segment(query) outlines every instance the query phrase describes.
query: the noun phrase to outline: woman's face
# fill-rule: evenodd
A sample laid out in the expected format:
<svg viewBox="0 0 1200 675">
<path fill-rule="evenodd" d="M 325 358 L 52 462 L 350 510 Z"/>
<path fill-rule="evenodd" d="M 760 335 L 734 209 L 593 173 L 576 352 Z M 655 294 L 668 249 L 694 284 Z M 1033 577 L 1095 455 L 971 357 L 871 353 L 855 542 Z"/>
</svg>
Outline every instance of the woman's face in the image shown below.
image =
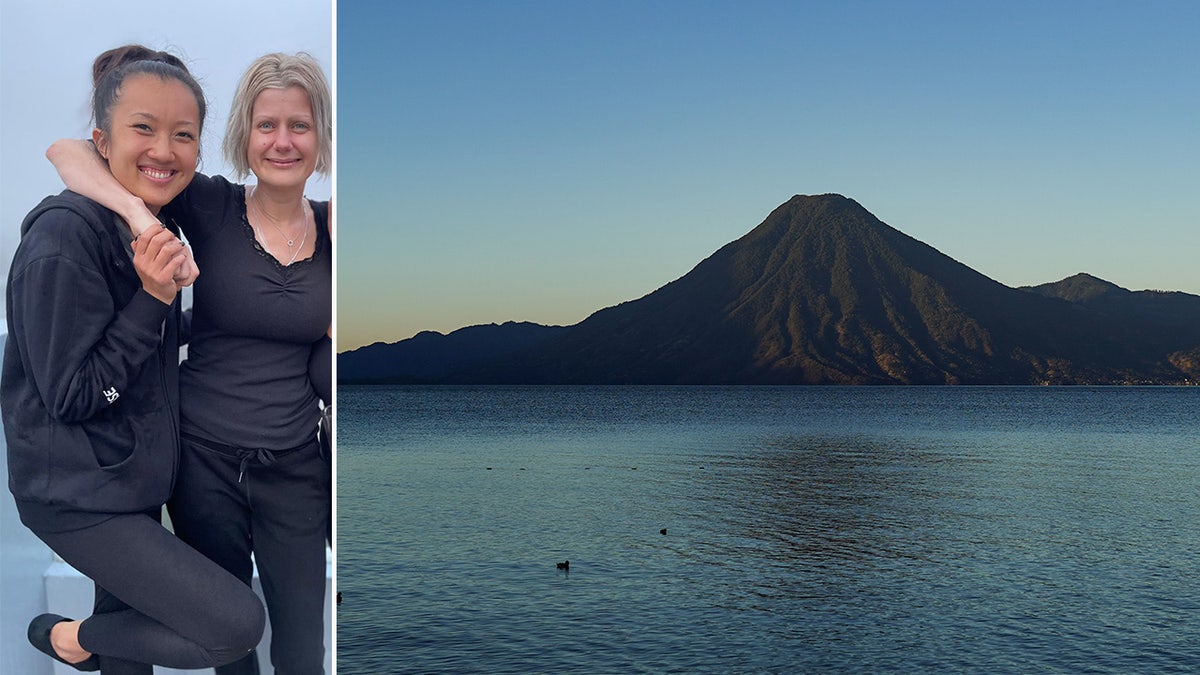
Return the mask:
<svg viewBox="0 0 1200 675">
<path fill-rule="evenodd" d="M 247 160 L 260 185 L 276 187 L 302 187 L 315 169 L 318 151 L 318 140 L 309 99 L 304 89 L 298 86 L 283 89 L 265 89 L 256 97 L 253 107 Z"/>
<path fill-rule="evenodd" d="M 93 130 L 93 138 L 99 152 L 108 162 L 111 172 L 124 187 L 142 200 L 151 211 L 156 213 L 182 191 L 194 177 L 199 153 L 199 108 L 192 92 L 185 84 L 173 79 L 162 79 L 154 75 L 134 75 L 122 84 L 118 100 L 111 109 L 111 130 Z"/>
</svg>

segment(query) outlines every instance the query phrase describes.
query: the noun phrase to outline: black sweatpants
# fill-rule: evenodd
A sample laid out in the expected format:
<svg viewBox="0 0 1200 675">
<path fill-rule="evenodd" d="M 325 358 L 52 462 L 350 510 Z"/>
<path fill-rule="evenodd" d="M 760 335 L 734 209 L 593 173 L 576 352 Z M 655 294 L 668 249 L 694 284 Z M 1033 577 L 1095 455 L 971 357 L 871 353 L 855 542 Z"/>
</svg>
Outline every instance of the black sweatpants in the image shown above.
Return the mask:
<svg viewBox="0 0 1200 675">
<path fill-rule="evenodd" d="M 82 621 L 78 636 L 81 647 L 98 655 L 103 675 L 151 675 L 153 664 L 176 668 L 191 669 L 219 666 L 251 653 L 263 634 L 265 619 L 262 602 L 239 581 L 165 529 L 156 514 L 121 514 L 85 529 L 56 533 L 34 532 L 70 565 L 97 583 L 94 613 Z"/>
<path fill-rule="evenodd" d="M 331 504 L 327 462 L 321 455 L 317 440 L 295 449 L 274 452 L 233 448 L 184 436 L 181 463 L 169 511 L 177 535 L 246 584 L 251 584 L 253 572 L 252 552 L 258 567 L 271 627 L 271 661 L 276 675 L 319 675 L 324 673 L 324 601 L 326 561 L 325 548 Z M 259 671 L 254 654 L 216 670 L 217 675 L 256 675 Z"/>
</svg>

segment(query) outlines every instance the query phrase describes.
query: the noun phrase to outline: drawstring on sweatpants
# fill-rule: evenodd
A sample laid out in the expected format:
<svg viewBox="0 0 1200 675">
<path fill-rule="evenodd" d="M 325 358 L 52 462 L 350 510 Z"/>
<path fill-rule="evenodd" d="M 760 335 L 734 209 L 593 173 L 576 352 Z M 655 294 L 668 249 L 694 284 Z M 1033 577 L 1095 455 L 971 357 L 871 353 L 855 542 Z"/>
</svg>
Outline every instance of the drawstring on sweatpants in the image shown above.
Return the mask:
<svg viewBox="0 0 1200 675">
<path fill-rule="evenodd" d="M 186 443 L 214 452 L 239 462 L 238 484 L 242 482 L 247 468 L 253 461 L 262 467 L 267 467 L 287 456 L 300 451 L 311 449 L 319 451 L 318 439 L 314 436 L 312 440 L 290 448 L 275 450 L 264 448 L 246 448 L 231 446 L 200 438 L 184 433 L 182 437 Z"/>
<path fill-rule="evenodd" d="M 270 465 L 276 460 L 276 456 L 271 450 L 262 448 L 256 449 L 239 449 L 238 455 L 240 459 L 238 483 L 241 483 L 246 469 L 249 463 L 253 460 L 257 460 L 258 464 L 265 467 Z"/>
</svg>

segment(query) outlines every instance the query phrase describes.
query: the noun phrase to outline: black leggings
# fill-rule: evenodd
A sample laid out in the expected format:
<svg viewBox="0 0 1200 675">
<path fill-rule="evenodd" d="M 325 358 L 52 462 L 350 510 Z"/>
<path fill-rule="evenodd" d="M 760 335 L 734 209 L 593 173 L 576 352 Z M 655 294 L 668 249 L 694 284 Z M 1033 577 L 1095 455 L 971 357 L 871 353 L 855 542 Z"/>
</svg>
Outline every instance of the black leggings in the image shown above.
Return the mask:
<svg viewBox="0 0 1200 675">
<path fill-rule="evenodd" d="M 322 457 L 316 440 L 299 448 L 276 452 L 242 450 L 185 436 L 182 444 L 181 463 L 169 509 L 177 535 L 249 586 L 253 575 L 252 551 L 258 568 L 271 625 L 271 661 L 276 675 L 318 675 L 324 672 L 324 641 L 326 561 L 325 551 L 331 507 L 328 462 Z M 258 673 L 257 659 L 251 655 L 216 670 L 218 675 L 249 675 Z"/>
<path fill-rule="evenodd" d="M 153 671 L 151 664 L 184 669 L 212 667 L 236 660 L 251 652 L 262 636 L 265 620 L 262 602 L 238 580 L 173 535 L 158 522 L 157 514 L 120 514 L 91 527 L 68 532 L 36 534 L 68 563 L 96 583 L 95 612 L 81 623 L 78 636 L 81 647 L 99 656 L 103 674 L 148 675 Z"/>
</svg>

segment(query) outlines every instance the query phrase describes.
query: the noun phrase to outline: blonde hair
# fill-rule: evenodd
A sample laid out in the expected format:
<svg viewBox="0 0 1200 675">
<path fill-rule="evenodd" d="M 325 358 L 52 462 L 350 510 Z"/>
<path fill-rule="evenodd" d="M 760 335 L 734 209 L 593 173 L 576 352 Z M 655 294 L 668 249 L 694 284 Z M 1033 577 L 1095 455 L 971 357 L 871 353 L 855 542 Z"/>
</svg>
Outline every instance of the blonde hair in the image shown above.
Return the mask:
<svg viewBox="0 0 1200 675">
<path fill-rule="evenodd" d="M 243 179 L 251 173 L 247 157 L 254 102 L 262 91 L 269 89 L 286 89 L 296 85 L 306 92 L 311 106 L 317 140 L 317 161 L 314 170 L 327 176 L 332 165 L 332 99 L 326 78 L 317 61 L 308 54 L 302 52 L 294 55 L 271 53 L 258 58 L 248 68 L 238 85 L 231 107 L 222 148 L 226 160 L 231 164 L 238 179 Z"/>
</svg>

